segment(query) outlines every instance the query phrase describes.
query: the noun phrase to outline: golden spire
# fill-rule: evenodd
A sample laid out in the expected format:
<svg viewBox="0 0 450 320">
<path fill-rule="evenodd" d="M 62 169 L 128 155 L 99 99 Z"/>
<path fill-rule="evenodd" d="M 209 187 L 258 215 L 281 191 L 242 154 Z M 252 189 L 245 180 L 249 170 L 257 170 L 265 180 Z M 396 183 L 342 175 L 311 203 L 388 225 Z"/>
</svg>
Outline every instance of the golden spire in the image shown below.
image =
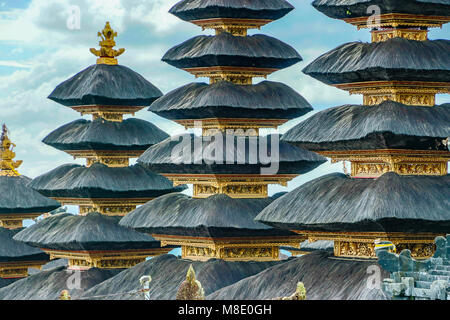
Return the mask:
<svg viewBox="0 0 450 320">
<path fill-rule="evenodd" d="M 112 29 L 109 22 L 106 22 L 105 28 L 100 32 L 98 32 L 98 36 L 103 40 L 99 42 L 101 49 L 99 50 L 92 48 L 90 50 L 95 56 L 99 57 L 97 60 L 97 64 L 117 65 L 118 63 L 116 58 L 125 52 L 124 48 L 117 50 L 113 49 L 116 45 L 114 38 L 118 36 L 117 32 Z"/>
<path fill-rule="evenodd" d="M 21 175 L 15 170 L 22 164 L 23 160 L 14 161 L 16 154 L 12 151 L 16 145 L 9 140 L 8 134 L 8 130 L 5 124 L 3 124 L 1 137 L 0 156 L 1 154 L 0 167 L 0 176 L 17 176 Z"/>
</svg>

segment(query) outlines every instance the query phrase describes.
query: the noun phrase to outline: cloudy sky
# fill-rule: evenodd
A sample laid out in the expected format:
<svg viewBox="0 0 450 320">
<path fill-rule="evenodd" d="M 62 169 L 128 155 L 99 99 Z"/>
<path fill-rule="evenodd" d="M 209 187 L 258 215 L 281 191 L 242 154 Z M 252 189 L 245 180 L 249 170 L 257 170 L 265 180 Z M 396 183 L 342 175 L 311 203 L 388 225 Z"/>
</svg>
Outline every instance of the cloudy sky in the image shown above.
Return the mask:
<svg viewBox="0 0 450 320">
<path fill-rule="evenodd" d="M 200 28 L 179 20 L 167 12 L 178 0 L 0 0 L 0 122 L 5 122 L 9 127 L 13 141 L 17 144 L 17 159 L 23 159 L 24 163 L 20 169 L 23 174 L 35 177 L 62 164 L 75 162 L 70 156 L 46 146 L 40 141 L 48 134 L 60 126 L 79 118 L 79 114 L 46 98 L 58 84 L 94 63 L 97 59 L 89 52 L 89 48 L 98 46 L 97 32 L 103 28 L 106 21 L 110 21 L 113 28 L 119 32 L 118 47 L 127 49 L 126 53 L 119 58 L 119 62 L 141 74 L 166 93 L 171 90 L 195 80 L 192 76 L 160 61 L 165 52 L 173 46 L 202 33 Z M 258 32 L 278 38 L 296 48 L 304 58 L 303 62 L 270 76 L 270 80 L 284 82 L 298 91 L 318 110 L 347 103 L 360 103 L 363 99 L 327 86 L 303 74 L 301 70 L 315 58 L 345 42 L 370 40 L 369 31 L 359 31 L 343 22 L 331 19 L 316 11 L 310 4 L 311 0 L 290 0 L 296 9 L 286 17 L 267 26 Z M 150 121 L 172 134 L 183 132 L 183 127 L 143 110 L 137 117 Z M 342 170 L 342 166 L 326 164 L 313 172 L 298 178 L 286 190 L 290 190 L 306 181 L 329 172 Z M 448 28 L 441 30 L 430 31 L 430 38 L 448 38 Z M 75 11 L 78 7 L 80 12 L 80 29 L 69 20 Z M 279 131 L 284 132 L 303 119 L 297 119 L 283 126 Z M 284 190 L 275 186 L 271 192 Z M 438 103 L 444 102 L 443 97 L 438 97 Z"/>
</svg>

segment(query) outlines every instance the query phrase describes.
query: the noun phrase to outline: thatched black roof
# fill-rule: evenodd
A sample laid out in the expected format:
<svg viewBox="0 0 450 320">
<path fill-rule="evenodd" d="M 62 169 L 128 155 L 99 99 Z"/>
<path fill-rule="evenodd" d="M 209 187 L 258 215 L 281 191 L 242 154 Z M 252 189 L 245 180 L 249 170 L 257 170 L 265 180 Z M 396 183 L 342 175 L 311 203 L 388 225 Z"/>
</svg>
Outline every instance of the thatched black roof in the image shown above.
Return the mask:
<svg viewBox="0 0 450 320">
<path fill-rule="evenodd" d="M 346 105 L 332 108 L 319 112 L 296 126 L 283 135 L 282 140 L 310 150 L 318 151 L 335 150 L 363 150 L 388 149 L 445 150 L 449 148 L 442 142 L 450 136 L 450 104 L 445 104 L 433 107 L 413 106 L 405 105 L 391 101 L 386 101 L 378 105 L 373 106 L 357 105 Z"/>
<path fill-rule="evenodd" d="M 76 251 L 84 250 L 95 251 L 101 250 L 108 251 L 160 248 L 160 242 L 155 240 L 153 237 L 119 225 L 120 217 L 111 217 L 95 212 L 84 216 L 68 214 L 59 214 L 40 221 L 16 234 L 14 239 L 35 247 L 46 249 Z"/>
<path fill-rule="evenodd" d="M 290 259 L 286 262 L 267 269 L 256 275 L 244 279 L 230 286 L 221 289 L 207 296 L 207 300 L 263 300 L 291 296 L 296 290 L 298 282 L 303 282 L 306 288 L 307 300 L 389 300 L 380 289 L 370 289 L 367 284 L 369 279 L 368 268 L 373 265 L 378 266 L 375 261 L 352 261 L 335 259 L 330 252 L 318 251 L 298 258 Z M 382 270 L 381 279 L 388 278 L 389 274 Z"/>
<path fill-rule="evenodd" d="M 16 234 L 25 229 L 22 228 L 20 229 L 11 230 L 0 227 L 0 263 L 5 262 L 35 261 L 49 261 L 49 256 L 41 250 L 15 240 L 13 238 Z"/>
<path fill-rule="evenodd" d="M 263 81 L 255 85 L 239 85 L 226 81 L 221 81 L 211 85 L 204 83 L 192 83 L 184 86 L 172 91 L 156 101 L 150 106 L 149 110 L 161 116 L 172 120 L 218 118 L 229 118 L 276 119 L 293 119 L 301 116 L 313 110 L 310 104 L 299 94 L 296 91 L 284 84 L 276 82 Z"/>
<path fill-rule="evenodd" d="M 238 36 L 234 36 L 226 32 L 214 36 L 206 36 L 202 35 L 190 39 L 181 44 L 176 46 L 168 51 L 165 55 L 162 60 L 167 63 L 180 69 L 189 68 L 222 66 L 263 68 L 284 69 L 303 60 L 295 49 L 279 40 L 275 38 L 260 34 L 244 37 Z"/>
<path fill-rule="evenodd" d="M 13 214 L 36 213 L 44 213 L 52 211 L 62 206 L 56 201 L 43 196 L 31 188 L 26 185 L 32 180 L 25 176 L 14 176 L 10 177 L 6 176 L 0 176 L 0 214 Z"/>
<path fill-rule="evenodd" d="M 195 139 L 201 139 L 201 137 L 196 137 L 192 134 L 183 134 L 171 138 L 149 148 L 137 161 L 143 165 L 147 166 L 152 170 L 159 173 L 220 174 L 261 174 L 261 168 L 270 168 L 270 164 L 266 164 L 259 154 L 259 146 L 267 147 L 268 152 L 264 154 L 273 154 L 273 162 L 279 161 L 279 167 L 278 174 L 302 174 L 310 171 L 327 161 L 326 159 L 316 154 L 294 146 L 288 143 L 282 142 L 279 143 L 279 160 L 275 156 L 276 150 L 272 148 L 272 139 L 269 135 L 265 142 L 263 137 L 257 137 L 231 136 L 223 135 L 223 140 L 215 143 L 215 136 L 210 141 L 204 139 L 203 144 L 194 142 Z M 203 161 L 199 164 L 195 164 L 194 160 L 197 158 L 197 154 L 207 155 L 207 151 L 217 147 L 217 159 L 222 159 L 223 164 L 216 162 L 212 163 L 208 157 L 204 157 Z M 227 164 L 227 156 L 233 155 L 233 164 Z M 184 155 L 180 149 L 180 143 L 187 146 L 183 151 L 188 153 Z M 220 151 L 223 150 L 223 158 L 220 158 Z M 257 148 L 251 147 L 255 141 Z M 245 151 L 240 145 L 245 143 Z M 256 159 L 256 165 L 252 160 Z"/>
<path fill-rule="evenodd" d="M 295 8 L 285 0 L 254 0 L 250 1 L 234 0 L 184 0 L 177 3 L 169 12 L 181 19 L 187 21 L 220 18 L 251 19 L 278 20 L 284 16 Z"/>
<path fill-rule="evenodd" d="M 120 224 L 127 227 L 133 228 L 139 231 L 152 234 L 175 235 L 195 237 L 219 238 L 230 237 L 274 236 L 293 235 L 289 232 L 273 229 L 263 224 L 254 221 L 255 217 L 268 205 L 274 200 L 270 198 L 262 199 L 234 199 L 224 194 L 214 195 L 205 199 L 196 199 L 180 193 L 174 193 L 157 198 L 138 208 L 122 219 Z"/>
<path fill-rule="evenodd" d="M 417 41 L 400 38 L 394 38 L 383 42 L 367 43 L 353 42 L 342 45 L 318 58 L 304 69 L 304 73 L 327 84 L 338 84 L 371 81 L 431 81 L 450 82 L 450 60 L 447 55 L 450 50 L 450 40 Z"/>
<path fill-rule="evenodd" d="M 116 168 L 107 166 L 99 163 L 96 163 L 89 167 L 82 166 L 75 164 L 69 164 L 63 165 L 49 172 L 34 179 L 29 186 L 46 196 L 56 198 L 105 198 L 109 199 L 116 198 L 152 198 L 165 194 L 184 190 L 186 187 L 173 187 L 173 183 L 165 177 L 155 173 L 140 165 Z"/>
<path fill-rule="evenodd" d="M 43 271 L 23 279 L 21 279 L 6 287 L 0 289 L 0 300 L 58 300 L 62 290 L 68 290 L 68 284 L 72 283 L 74 275 L 74 271 L 69 270 L 63 266 Z M 89 289 L 116 275 L 123 270 L 113 270 L 97 269 L 93 268 L 85 271 L 81 271 L 80 276 L 80 288 L 70 288 L 69 293 L 73 299 L 80 295 Z"/>
<path fill-rule="evenodd" d="M 148 106 L 155 100 L 163 95 L 161 91 L 136 72 L 124 66 L 118 65 L 111 65 L 97 64 L 87 68 L 68 80 L 58 85 L 48 98 L 65 106 L 101 105 L 114 106 Z"/>
<path fill-rule="evenodd" d="M 369 7 L 375 5 L 380 8 L 382 14 L 397 13 L 422 15 L 437 16 L 450 16 L 450 4 L 448 0 L 316 0 L 312 3 L 315 8 L 331 18 L 341 19 L 350 18 L 363 17 L 372 15 L 371 11 L 367 12 Z"/>
<path fill-rule="evenodd" d="M 84 150 L 94 150 L 98 151 L 103 150 L 145 150 L 149 147 L 162 141 L 170 136 L 151 123 L 144 120 L 131 118 L 127 119 L 122 122 L 111 121 L 107 121 L 103 119 L 97 119 L 93 121 L 89 121 L 82 119 L 76 120 L 57 129 L 48 135 L 43 141 L 46 144 L 63 151 Z"/>
<path fill-rule="evenodd" d="M 337 173 L 326 175 L 305 184 L 285 196 L 274 201 L 259 214 L 256 220 L 278 228 L 293 230 L 326 231 L 391 232 L 420 233 L 446 233 L 450 228 L 450 175 L 442 176 L 403 176 L 390 172 L 376 179 L 354 179 L 342 174 Z"/>
<path fill-rule="evenodd" d="M 161 255 L 128 269 L 85 292 L 81 297 L 89 297 L 101 295 L 115 294 L 143 289 L 137 280 L 144 275 L 149 275 L 153 278 L 150 284 L 150 296 L 152 300 L 174 300 L 179 287 L 184 280 L 190 265 L 192 264 L 195 271 L 197 280 L 201 282 L 206 295 L 227 286 L 237 282 L 245 278 L 256 274 L 270 267 L 280 264 L 280 262 L 230 262 L 214 259 L 204 262 L 193 261 L 181 259 L 171 255 Z M 130 296 L 126 295 L 103 298 L 109 300 L 143 300 L 143 294 Z"/>
</svg>

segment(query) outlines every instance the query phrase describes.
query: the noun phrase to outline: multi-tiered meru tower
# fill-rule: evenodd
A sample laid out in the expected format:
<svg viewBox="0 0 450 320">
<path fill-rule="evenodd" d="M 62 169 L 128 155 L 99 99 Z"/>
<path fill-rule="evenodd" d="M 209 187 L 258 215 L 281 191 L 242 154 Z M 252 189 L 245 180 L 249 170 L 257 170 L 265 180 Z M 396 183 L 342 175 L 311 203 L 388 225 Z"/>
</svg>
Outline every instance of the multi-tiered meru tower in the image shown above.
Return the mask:
<svg viewBox="0 0 450 320">
<path fill-rule="evenodd" d="M 139 163 L 171 179 L 176 185 L 193 184 L 194 198 L 179 194 L 167 195 L 154 200 L 132 212 L 122 220 L 120 224 L 151 234 L 163 244 L 181 246 L 183 258 L 204 261 L 215 258 L 233 261 L 264 261 L 279 260 L 279 246 L 299 246 L 302 237 L 288 231 L 276 230 L 254 221 L 257 214 L 274 200 L 268 194 L 268 184 L 280 184 L 286 186 L 288 181 L 300 174 L 308 172 L 325 162 L 324 158 L 313 153 L 285 143 L 278 143 L 277 134 L 267 138 L 259 136 L 259 128 L 276 128 L 289 120 L 310 112 L 312 108 L 304 98 L 284 84 L 268 81 L 252 84 L 255 78 L 266 77 L 275 71 L 289 67 L 300 61 L 301 57 L 293 48 L 278 40 L 264 35 L 247 35 L 248 30 L 260 27 L 287 14 L 293 7 L 284 0 L 270 1 L 189 1 L 181 1 L 171 9 L 171 13 L 184 20 L 216 32 L 215 36 L 197 36 L 169 50 L 162 60 L 172 65 L 189 72 L 197 77 L 206 77 L 210 79 L 209 83 L 192 83 L 171 92 L 154 102 L 149 110 L 161 116 L 173 120 L 187 128 L 202 128 L 202 137 L 187 134 L 164 141 L 148 149 L 139 159 Z M 271 172 L 270 166 L 279 168 Z"/>
<path fill-rule="evenodd" d="M 387 0 L 353 1 L 316 0 L 313 4 L 318 10 L 333 18 L 342 19 L 361 28 L 372 28 L 372 43 L 353 42 L 345 44 L 321 56 L 304 69 L 305 73 L 327 84 L 364 96 L 364 105 L 346 105 L 329 109 L 314 115 L 285 134 L 282 140 L 331 158 L 333 162 L 351 161 L 351 175 L 331 174 L 307 183 L 269 206 L 256 219 L 272 226 L 295 231 L 312 240 L 335 240 L 335 256 L 355 258 L 375 258 L 374 242 L 378 240 L 393 241 L 398 250 L 410 249 L 414 258 L 428 258 L 435 251 L 434 238 L 450 232 L 450 178 L 448 174 L 450 123 L 450 104 L 435 106 L 435 94 L 450 92 L 450 40 L 428 40 L 428 28 L 439 27 L 450 21 L 450 1 Z M 379 11 L 380 15 L 368 16 L 371 11 Z"/>
<path fill-rule="evenodd" d="M 171 248 L 160 248 L 160 242 L 151 237 L 118 225 L 120 218 L 146 202 L 164 194 L 183 190 L 184 186 L 174 187 L 171 181 L 138 164 L 130 166 L 129 159 L 138 157 L 149 147 L 165 139 L 168 135 L 149 122 L 132 118 L 124 119 L 124 115 L 133 114 L 151 103 L 163 94 L 158 89 L 134 71 L 118 64 L 116 57 L 122 54 L 125 50 L 114 50 L 116 34 L 107 22 L 104 30 L 98 34 L 102 38 L 100 50 L 90 49 L 98 57 L 97 64 L 82 71 L 56 88 L 49 98 L 84 114 L 92 114 L 92 121 L 81 119 L 61 127 L 45 138 L 44 143 L 66 152 L 77 158 L 86 158 L 86 166 L 71 164 L 63 165 L 33 180 L 29 185 L 44 195 L 57 200 L 66 205 L 78 205 L 80 209 L 80 217 L 69 214 L 59 214 L 46 219 L 19 233 L 15 239 L 39 248 L 50 254 L 51 258 L 65 258 L 69 260 L 69 267 L 73 269 L 85 269 L 94 268 L 115 269 L 128 268 L 144 261 L 147 257 L 167 253 Z"/>
</svg>

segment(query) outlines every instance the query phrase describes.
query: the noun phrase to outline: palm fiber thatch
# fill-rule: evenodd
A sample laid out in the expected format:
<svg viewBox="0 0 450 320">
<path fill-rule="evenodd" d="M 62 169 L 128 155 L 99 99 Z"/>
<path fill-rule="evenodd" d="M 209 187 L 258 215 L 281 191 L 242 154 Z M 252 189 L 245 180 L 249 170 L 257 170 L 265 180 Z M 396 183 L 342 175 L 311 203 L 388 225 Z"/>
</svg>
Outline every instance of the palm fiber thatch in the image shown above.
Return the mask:
<svg viewBox="0 0 450 320">
<path fill-rule="evenodd" d="M 268 68 L 273 69 L 285 69 L 303 60 L 295 49 L 279 40 L 275 38 L 260 34 L 244 37 L 238 36 L 234 36 L 226 32 L 213 36 L 206 36 L 202 35 L 190 39 L 181 44 L 176 46 L 168 51 L 165 55 L 162 60 L 167 63 L 179 69 L 190 68 L 220 66 L 237 67 Z"/>
<path fill-rule="evenodd" d="M 373 81 L 401 81 L 450 82 L 450 60 L 447 55 L 450 50 L 450 40 L 417 41 L 400 38 L 395 38 L 382 42 L 369 43 L 353 42 L 342 45 L 316 59 L 303 70 L 304 73 L 326 84 L 338 84 Z"/>
<path fill-rule="evenodd" d="M 378 105 L 373 106 L 355 105 L 346 105 L 328 109 L 314 115 L 296 126 L 283 135 L 282 140 L 306 149 L 315 151 L 338 150 L 361 150 L 394 149 L 433 150 L 448 150 L 447 145 L 442 141 L 450 137 L 450 103 L 434 107 L 410 106 L 391 101 L 386 101 Z"/>
<path fill-rule="evenodd" d="M 283 197 L 276 200 L 269 205 L 257 216 L 256 220 L 277 228 L 292 230 L 327 231 L 388 232 L 423 233 L 446 233 L 450 228 L 450 175 L 442 176 L 403 176 L 390 172 L 376 179 L 356 179 L 337 173 L 326 175 L 303 185 Z"/>
<path fill-rule="evenodd" d="M 181 283 L 185 280 L 188 269 L 191 263 L 196 272 L 197 280 L 201 282 L 206 295 L 210 294 L 215 291 L 258 273 L 282 262 L 230 262 L 213 259 L 206 262 L 200 262 L 180 259 L 172 255 L 161 255 L 128 269 L 85 292 L 81 297 L 87 297 L 127 292 L 141 289 L 138 279 L 144 275 L 149 275 L 153 278 L 150 284 L 150 300 L 175 300 L 178 289 Z M 130 299 L 143 300 L 143 295 L 135 295 L 131 296 L 116 296 L 104 299 L 113 300 L 123 300 Z"/>
<path fill-rule="evenodd" d="M 272 136 L 262 137 L 249 137 L 230 135 L 217 136 L 213 136 L 208 139 L 188 134 L 183 134 L 171 138 L 151 147 L 138 159 L 138 163 L 148 167 L 155 172 L 164 173 L 217 174 L 261 174 L 261 168 L 274 167 L 277 163 L 279 167 L 277 174 L 302 174 L 310 171 L 324 163 L 326 159 L 312 152 L 294 146 L 288 143 L 281 142 L 277 145 L 280 149 L 272 148 Z M 273 157 L 269 161 L 261 156 L 261 153 Z M 203 160 L 197 164 L 197 158 L 203 154 Z M 269 152 L 264 152 L 266 147 Z M 277 142 L 274 136 L 274 144 Z"/>
<path fill-rule="evenodd" d="M 34 179 L 29 186 L 46 196 L 56 198 L 104 198 L 108 199 L 117 198 L 153 198 L 165 194 L 184 190 L 186 186 L 178 187 L 173 187 L 173 183 L 168 179 L 149 170 L 140 165 L 116 168 L 96 163 L 89 167 L 82 166 L 75 164 L 69 164 L 63 165 L 49 172 Z"/>
<path fill-rule="evenodd" d="M 49 261 L 49 256 L 41 250 L 30 246 L 21 242 L 14 240 L 13 237 L 18 233 L 24 229 L 19 229 L 11 230 L 0 227 L 0 263 L 5 262 L 35 261 Z"/>
<path fill-rule="evenodd" d="M 294 9 L 294 8 L 291 4 L 284 0 L 254 0 L 250 1 L 234 0 L 182 0 L 169 10 L 169 12 L 181 19 L 187 21 L 220 18 L 249 19 L 253 19 L 276 20 L 281 18 Z"/>
<path fill-rule="evenodd" d="M 216 238 L 264 236 L 276 236 L 295 235 L 289 232 L 273 229 L 263 224 L 254 221 L 255 216 L 274 200 L 270 198 L 262 199 L 234 199 L 224 194 L 214 195 L 205 199 L 196 199 L 183 194 L 175 193 L 160 197 L 136 209 L 121 220 L 120 225 L 132 228 L 144 233 L 209 238 Z"/>
<path fill-rule="evenodd" d="M 140 119 L 135 119 L 131 118 L 121 122 L 111 121 L 107 121 L 103 119 L 97 119 L 93 121 L 89 121 L 82 119 L 76 120 L 57 129 L 48 135 L 43 141 L 46 144 L 63 151 L 96 150 L 96 151 L 105 150 L 109 151 L 114 150 L 146 150 L 152 145 L 156 144 L 168 138 L 170 136 L 151 123 Z"/>
<path fill-rule="evenodd" d="M 87 68 L 59 85 L 56 88 L 48 98 L 65 106 L 103 105 L 110 106 L 148 106 L 155 100 L 163 95 L 161 91 L 136 72 L 124 66 L 118 65 L 111 65 L 97 64 Z"/>
<path fill-rule="evenodd" d="M 368 274 L 369 267 L 378 267 L 381 272 L 381 279 L 388 278 L 389 274 L 381 269 L 375 261 L 353 261 L 334 259 L 332 252 L 318 251 L 298 258 L 290 259 L 286 262 L 267 269 L 256 275 L 244 279 L 232 285 L 223 288 L 207 296 L 206 300 L 267 300 L 291 295 L 296 289 L 298 282 L 303 282 L 306 289 L 307 300 L 388 300 L 381 289 L 371 288 L 367 284 L 375 285 L 372 272 Z"/>
<path fill-rule="evenodd" d="M 92 251 L 96 250 L 109 251 L 159 248 L 161 243 L 150 236 L 119 225 L 120 217 L 109 217 L 95 212 L 84 216 L 68 214 L 58 214 L 43 220 L 23 230 L 14 237 L 14 239 L 35 247 L 47 249 L 60 250 Z"/>
<path fill-rule="evenodd" d="M 348 18 L 363 17 L 372 15 L 372 11 L 367 9 L 371 6 L 375 5 L 379 7 L 382 14 L 397 13 L 421 15 L 434 16 L 450 16 L 450 3 L 446 0 L 316 0 L 312 3 L 315 8 L 331 18 L 342 19 Z"/>
<path fill-rule="evenodd" d="M 89 289 L 118 274 L 121 270 L 90 269 L 85 271 L 77 271 L 69 270 L 63 266 L 46 270 L 23 279 L 19 280 L 8 286 L 0 289 L 0 300 L 58 300 L 62 290 L 68 290 L 72 299 L 75 299 Z M 78 284 L 75 272 L 79 275 L 80 282 Z M 80 283 L 80 287 L 76 286 Z"/>
<path fill-rule="evenodd" d="M 46 213 L 55 210 L 61 206 L 57 201 L 47 198 L 26 185 L 32 180 L 25 176 L 0 176 L 0 214 L 14 214 L 37 213 Z"/>
<path fill-rule="evenodd" d="M 310 104 L 299 94 L 291 88 L 281 83 L 275 82 L 264 81 L 255 85 L 239 85 L 226 81 L 222 81 L 211 85 L 204 83 L 192 83 L 172 91 L 156 101 L 150 106 L 149 110 L 161 116 L 172 120 L 193 119 L 222 118 L 233 118 L 237 119 L 241 118 L 264 119 L 293 119 L 301 116 L 313 110 Z"/>
</svg>

